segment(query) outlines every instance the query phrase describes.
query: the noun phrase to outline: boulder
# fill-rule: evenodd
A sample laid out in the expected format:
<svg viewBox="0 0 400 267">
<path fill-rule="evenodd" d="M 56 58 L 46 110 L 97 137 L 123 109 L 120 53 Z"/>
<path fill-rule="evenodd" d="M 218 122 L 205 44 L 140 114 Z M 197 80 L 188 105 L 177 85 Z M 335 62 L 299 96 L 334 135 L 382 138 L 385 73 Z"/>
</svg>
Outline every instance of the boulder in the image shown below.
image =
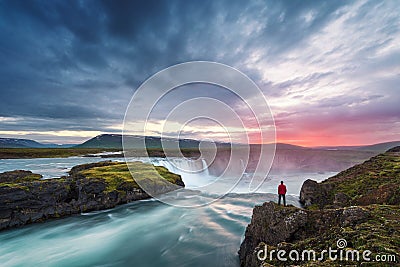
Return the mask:
<svg viewBox="0 0 400 267">
<path fill-rule="evenodd" d="M 332 184 L 326 183 L 317 183 L 316 181 L 309 179 L 307 179 L 303 184 L 300 191 L 300 203 L 304 205 L 306 207 L 313 205 L 315 205 L 321 208 L 330 203 L 330 196 L 329 192 L 332 190 L 333 186 Z"/>
</svg>

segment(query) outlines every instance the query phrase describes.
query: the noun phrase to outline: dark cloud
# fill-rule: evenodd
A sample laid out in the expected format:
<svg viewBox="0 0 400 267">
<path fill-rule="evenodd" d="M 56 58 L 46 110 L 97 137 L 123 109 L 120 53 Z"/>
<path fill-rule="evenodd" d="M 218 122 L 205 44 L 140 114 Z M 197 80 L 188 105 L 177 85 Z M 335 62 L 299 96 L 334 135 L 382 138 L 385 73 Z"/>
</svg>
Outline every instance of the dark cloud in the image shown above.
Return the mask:
<svg viewBox="0 0 400 267">
<path fill-rule="evenodd" d="M 106 15 L 105 20 L 106 28 L 109 35 L 130 41 L 136 41 L 139 35 L 147 31 L 156 32 L 160 29 L 163 29 L 169 20 L 170 7 L 166 1 L 149 0 L 147 1 L 133 1 L 125 0 L 115 3 L 114 1 L 104 0 L 102 3 L 103 11 Z"/>
</svg>

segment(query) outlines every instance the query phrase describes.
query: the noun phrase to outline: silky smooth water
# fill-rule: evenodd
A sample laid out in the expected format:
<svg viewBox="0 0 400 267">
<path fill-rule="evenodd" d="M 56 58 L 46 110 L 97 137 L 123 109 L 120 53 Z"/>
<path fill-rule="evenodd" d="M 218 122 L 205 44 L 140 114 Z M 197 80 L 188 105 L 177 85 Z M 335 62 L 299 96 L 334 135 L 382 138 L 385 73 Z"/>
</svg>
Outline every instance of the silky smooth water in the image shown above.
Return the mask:
<svg viewBox="0 0 400 267">
<path fill-rule="evenodd" d="M 87 213 L 43 223 L 38 223 L 0 232 L 0 266 L 239 266 L 237 253 L 247 225 L 250 221 L 253 207 L 266 201 L 276 201 L 276 185 L 283 178 L 289 189 L 288 204 L 298 205 L 298 192 L 303 181 L 308 178 L 322 180 L 329 177 L 333 173 L 290 173 L 292 174 L 271 174 L 257 193 L 246 193 L 246 178 L 230 193 L 212 204 L 196 208 L 182 208 L 174 207 L 153 199 L 122 205 L 114 209 Z M 17 169 L 26 169 L 52 177 L 65 175 L 71 167 L 78 164 L 102 160 L 98 158 L 73 158 L 0 160 L 0 172 Z M 201 191 L 202 179 L 210 181 L 214 180 L 205 171 L 192 174 L 181 174 L 188 189 L 172 192 L 161 197 L 165 199 L 171 198 L 183 201 L 206 202 L 214 197 L 215 192 Z M 169 166 L 160 157 L 149 160 L 158 165 Z M 190 188 L 198 190 L 194 197 Z"/>
</svg>

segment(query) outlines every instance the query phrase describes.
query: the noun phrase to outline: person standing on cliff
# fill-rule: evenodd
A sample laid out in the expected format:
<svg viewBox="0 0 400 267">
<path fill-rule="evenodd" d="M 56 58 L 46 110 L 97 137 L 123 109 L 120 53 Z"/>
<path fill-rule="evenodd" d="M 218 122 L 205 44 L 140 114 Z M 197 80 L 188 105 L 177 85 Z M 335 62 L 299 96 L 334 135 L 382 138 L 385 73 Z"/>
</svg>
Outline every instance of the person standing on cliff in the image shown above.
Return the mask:
<svg viewBox="0 0 400 267">
<path fill-rule="evenodd" d="M 278 194 L 279 196 L 278 205 L 282 204 L 281 203 L 281 198 L 283 198 L 283 203 L 285 207 L 286 205 L 286 201 L 285 197 L 287 190 L 286 186 L 284 184 L 282 180 L 280 184 L 278 187 Z"/>
</svg>

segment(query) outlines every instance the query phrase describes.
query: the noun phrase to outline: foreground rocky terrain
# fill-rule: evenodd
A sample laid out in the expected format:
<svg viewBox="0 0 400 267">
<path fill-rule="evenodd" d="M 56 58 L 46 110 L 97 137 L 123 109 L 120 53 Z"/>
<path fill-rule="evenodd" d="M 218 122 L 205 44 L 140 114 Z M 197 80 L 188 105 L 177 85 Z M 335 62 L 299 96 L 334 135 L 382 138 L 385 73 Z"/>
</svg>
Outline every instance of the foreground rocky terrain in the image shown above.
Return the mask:
<svg viewBox="0 0 400 267">
<path fill-rule="evenodd" d="M 30 223 L 44 221 L 51 218 L 57 218 L 89 211 L 112 208 L 117 205 L 151 197 L 139 187 L 136 181 L 151 184 L 151 193 L 160 194 L 181 188 L 184 184 L 180 176 L 172 173 L 163 167 L 157 167 L 139 162 L 129 163 L 130 173 L 126 163 L 120 163 L 108 161 L 74 166 L 67 176 L 55 179 L 42 179 L 41 175 L 22 170 L 0 173 L 0 229 L 24 225 Z M 135 181 L 132 177 L 131 172 L 135 177 Z"/>
<path fill-rule="evenodd" d="M 399 266 L 400 254 L 400 200 L 399 196 L 400 184 L 400 147 L 396 147 L 365 162 L 348 169 L 320 183 L 310 180 L 305 181 L 301 191 L 300 200 L 304 208 L 278 206 L 277 204 L 270 202 L 254 208 L 251 222 L 246 230 L 245 238 L 239 250 L 239 254 L 241 266 L 387 266 Z M 321 251 L 330 249 L 343 252 L 343 256 L 341 261 L 338 253 L 338 259 L 331 259 Z M 320 258 L 324 260 L 307 260 L 307 252 L 304 259 L 301 254 L 303 250 L 312 250 L 316 252 L 316 259 Z M 278 259 L 277 250 L 285 250 L 284 261 Z M 352 255 L 355 249 L 359 252 L 359 259 Z M 300 253 L 298 259 L 295 252 L 289 257 L 289 253 L 294 250 Z M 365 253 L 372 252 L 366 259 L 361 256 Z M 275 254 L 270 258 L 271 250 L 275 250 Z M 381 259 L 387 260 L 378 262 L 376 255 Z"/>
</svg>

